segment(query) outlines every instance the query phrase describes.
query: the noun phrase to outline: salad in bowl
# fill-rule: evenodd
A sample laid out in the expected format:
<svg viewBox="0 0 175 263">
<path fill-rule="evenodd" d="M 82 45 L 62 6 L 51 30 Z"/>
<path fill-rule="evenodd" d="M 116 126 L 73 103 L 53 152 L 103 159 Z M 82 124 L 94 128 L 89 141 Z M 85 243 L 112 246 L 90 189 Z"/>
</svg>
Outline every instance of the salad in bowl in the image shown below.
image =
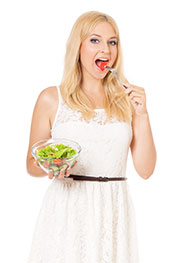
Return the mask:
<svg viewBox="0 0 175 263">
<path fill-rule="evenodd" d="M 74 164 L 78 157 L 81 151 L 81 147 L 77 142 L 70 140 L 62 138 L 58 138 L 56 139 L 50 138 L 52 139 L 45 139 L 37 142 L 32 146 L 31 151 L 34 158 L 38 163 L 41 168 L 47 173 L 52 172 L 54 176 L 55 175 L 59 175 L 59 173 L 61 169 L 65 171 L 68 167 L 69 165 L 70 169 Z"/>
</svg>

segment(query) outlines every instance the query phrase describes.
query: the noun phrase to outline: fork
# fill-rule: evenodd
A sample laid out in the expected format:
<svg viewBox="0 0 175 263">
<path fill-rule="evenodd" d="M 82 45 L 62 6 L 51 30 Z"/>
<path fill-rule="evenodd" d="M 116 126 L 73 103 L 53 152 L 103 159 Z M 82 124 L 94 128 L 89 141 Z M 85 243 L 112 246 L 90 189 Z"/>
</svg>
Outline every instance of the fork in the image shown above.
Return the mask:
<svg viewBox="0 0 175 263">
<path fill-rule="evenodd" d="M 106 66 L 106 70 L 107 69 L 113 73 L 117 79 L 122 85 L 125 89 L 127 88 L 123 82 L 119 79 L 118 74 L 115 68 L 113 68 Z"/>
</svg>

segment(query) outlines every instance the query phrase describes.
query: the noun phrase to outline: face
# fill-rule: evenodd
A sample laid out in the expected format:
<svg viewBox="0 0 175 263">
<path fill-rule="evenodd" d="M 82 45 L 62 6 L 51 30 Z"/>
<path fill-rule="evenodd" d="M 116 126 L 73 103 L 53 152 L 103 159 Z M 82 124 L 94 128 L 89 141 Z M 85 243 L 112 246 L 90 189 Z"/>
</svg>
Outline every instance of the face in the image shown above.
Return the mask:
<svg viewBox="0 0 175 263">
<path fill-rule="evenodd" d="M 82 69 L 83 75 L 85 74 L 97 79 L 103 79 L 108 72 L 107 68 L 103 70 L 100 68 L 102 65 L 103 61 L 107 60 L 107 66 L 112 67 L 116 59 L 117 55 L 117 38 L 115 32 L 113 28 L 110 24 L 106 22 L 101 22 L 103 23 L 98 24 L 86 39 L 82 42 L 80 50 L 80 58 Z"/>
</svg>

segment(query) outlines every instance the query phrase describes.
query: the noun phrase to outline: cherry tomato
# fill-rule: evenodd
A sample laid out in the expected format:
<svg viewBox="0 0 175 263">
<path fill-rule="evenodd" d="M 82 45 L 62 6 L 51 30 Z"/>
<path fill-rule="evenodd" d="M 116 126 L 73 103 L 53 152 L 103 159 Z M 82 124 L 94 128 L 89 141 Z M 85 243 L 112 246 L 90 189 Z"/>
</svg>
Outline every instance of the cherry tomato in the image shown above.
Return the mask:
<svg viewBox="0 0 175 263">
<path fill-rule="evenodd" d="M 101 63 L 100 68 L 103 72 L 105 70 L 105 66 L 106 66 L 108 62 L 104 62 L 106 61 L 102 62 Z"/>
</svg>

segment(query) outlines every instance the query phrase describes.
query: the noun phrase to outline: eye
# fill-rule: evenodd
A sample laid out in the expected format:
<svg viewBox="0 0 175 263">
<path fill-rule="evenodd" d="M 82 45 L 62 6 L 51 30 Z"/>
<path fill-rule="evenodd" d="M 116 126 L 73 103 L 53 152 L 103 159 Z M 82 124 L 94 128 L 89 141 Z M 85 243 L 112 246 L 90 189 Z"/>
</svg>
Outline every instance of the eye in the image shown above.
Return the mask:
<svg viewBox="0 0 175 263">
<path fill-rule="evenodd" d="M 118 44 L 117 43 L 116 41 L 110 41 L 109 43 L 114 46 Z"/>
<path fill-rule="evenodd" d="M 89 40 L 93 43 L 98 43 L 99 41 L 100 40 L 94 38 Z"/>
</svg>

